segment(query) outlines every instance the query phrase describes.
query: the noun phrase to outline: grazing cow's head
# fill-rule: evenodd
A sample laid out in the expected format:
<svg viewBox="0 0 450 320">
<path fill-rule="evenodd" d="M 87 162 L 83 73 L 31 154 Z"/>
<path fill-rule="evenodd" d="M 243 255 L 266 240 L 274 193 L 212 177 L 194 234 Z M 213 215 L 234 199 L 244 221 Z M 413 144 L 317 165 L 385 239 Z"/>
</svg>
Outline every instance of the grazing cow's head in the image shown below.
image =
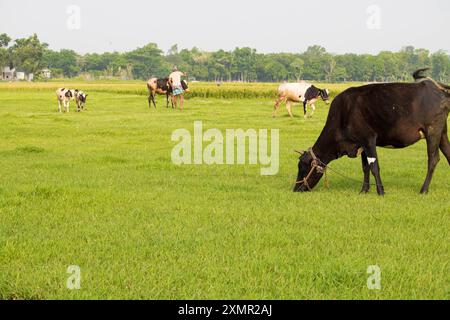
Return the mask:
<svg viewBox="0 0 450 320">
<path fill-rule="evenodd" d="M 83 93 L 85 92 L 80 91 L 79 93 L 78 91 L 78 98 L 80 102 L 80 106 L 84 106 L 86 103 L 88 94 Z"/>
<path fill-rule="evenodd" d="M 73 96 L 73 94 L 71 90 L 67 90 L 65 94 L 66 97 L 68 98 L 72 98 Z"/>
<path fill-rule="evenodd" d="M 84 103 L 86 103 L 86 101 L 88 94 L 82 93 L 80 96 L 80 101 Z"/>
<path fill-rule="evenodd" d="M 300 152 L 301 154 L 298 165 L 298 175 L 293 192 L 306 192 L 310 191 L 315 187 L 322 177 L 326 169 L 326 167 L 315 155 L 311 149 L 305 152 Z"/>
<path fill-rule="evenodd" d="M 320 89 L 319 92 L 319 94 L 322 100 L 327 104 L 329 104 L 329 90 L 327 89 Z"/>
</svg>

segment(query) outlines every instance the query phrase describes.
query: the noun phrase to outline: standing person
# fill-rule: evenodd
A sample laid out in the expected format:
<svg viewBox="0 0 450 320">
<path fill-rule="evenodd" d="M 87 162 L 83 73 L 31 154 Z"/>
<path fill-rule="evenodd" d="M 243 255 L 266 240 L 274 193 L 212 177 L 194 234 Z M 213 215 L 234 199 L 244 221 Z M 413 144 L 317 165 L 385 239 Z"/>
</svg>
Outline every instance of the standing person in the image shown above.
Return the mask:
<svg viewBox="0 0 450 320">
<path fill-rule="evenodd" d="M 183 111 L 184 103 L 184 90 L 181 81 L 181 77 L 186 77 L 187 75 L 186 73 L 180 72 L 176 66 L 174 66 L 172 72 L 169 76 L 169 80 L 170 84 L 172 87 L 173 95 L 172 99 L 175 106 L 176 108 L 177 104 L 177 98 L 180 97 L 180 110 Z"/>
</svg>

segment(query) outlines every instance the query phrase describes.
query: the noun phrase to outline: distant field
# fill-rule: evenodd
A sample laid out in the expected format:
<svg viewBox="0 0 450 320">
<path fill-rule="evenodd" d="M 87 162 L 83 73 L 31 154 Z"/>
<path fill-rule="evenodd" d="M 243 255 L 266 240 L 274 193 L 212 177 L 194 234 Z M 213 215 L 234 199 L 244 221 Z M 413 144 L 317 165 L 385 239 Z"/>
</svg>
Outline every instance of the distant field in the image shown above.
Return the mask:
<svg viewBox="0 0 450 320">
<path fill-rule="evenodd" d="M 138 95 L 148 95 L 145 81 L 120 81 L 114 80 L 98 82 L 96 81 L 84 82 L 73 80 L 63 82 L 59 81 L 42 82 L 38 83 L 16 82 L 11 83 L 5 82 L 0 82 L 0 90 L 21 91 L 27 91 L 31 90 L 48 92 L 48 90 L 55 90 L 61 87 L 81 88 L 87 92 L 106 93 L 112 93 Z M 271 83 L 224 83 L 219 86 L 215 83 L 199 82 L 192 82 L 189 85 L 192 92 L 186 97 L 191 98 L 225 98 L 230 99 L 253 98 L 258 98 L 271 99 L 275 97 L 279 84 Z M 332 97 L 350 86 L 361 84 L 357 83 L 347 83 L 333 84 L 315 83 L 318 87 L 330 89 Z"/>
<path fill-rule="evenodd" d="M 373 189 L 369 195 L 359 195 L 360 184 L 331 173 L 329 190 L 321 184 L 313 193 L 295 195 L 291 190 L 296 177 L 298 156 L 292 150 L 311 147 L 323 127 L 329 107 L 320 102 L 315 117 L 304 121 L 299 107 L 294 107 L 295 119 L 289 119 L 283 106 L 277 119 L 271 118 L 276 84 L 228 84 L 218 87 L 214 84 L 195 83 L 184 113 L 164 107 L 163 97 L 158 98 L 158 109 L 148 109 L 144 82 L 70 82 L 69 87 L 77 87 L 90 93 L 87 112 L 58 114 L 54 90 L 68 83 L 0 83 L 0 299 L 101 299 L 106 298 L 163 299 L 450 299 L 450 170 L 443 158 L 438 166 L 428 196 L 418 195 L 426 173 L 426 149 L 424 141 L 406 150 L 379 150 L 381 169 L 387 195 L 381 199 Z M 260 177 L 258 166 L 177 166 L 171 163 L 171 134 L 176 128 L 192 129 L 195 120 L 202 120 L 205 129 L 252 128 L 276 128 L 280 130 L 280 173 L 275 176 Z M 351 178 L 362 180 L 360 160 L 343 158 L 330 165 Z M 382 272 L 382 290 L 367 289 L 367 267 L 378 264 Z M 66 288 L 68 265 L 78 265 L 81 269 L 81 289 L 72 291 Z M 339 92 L 351 84 L 326 85 L 332 92 Z"/>
</svg>

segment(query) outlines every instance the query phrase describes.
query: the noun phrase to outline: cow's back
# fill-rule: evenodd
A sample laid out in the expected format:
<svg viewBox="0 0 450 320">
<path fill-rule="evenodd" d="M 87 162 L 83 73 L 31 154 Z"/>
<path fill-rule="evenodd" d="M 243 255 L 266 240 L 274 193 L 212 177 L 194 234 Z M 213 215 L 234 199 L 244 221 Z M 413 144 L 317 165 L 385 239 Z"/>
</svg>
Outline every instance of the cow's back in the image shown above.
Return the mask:
<svg viewBox="0 0 450 320">
<path fill-rule="evenodd" d="M 156 78 L 152 78 L 148 80 L 147 84 L 147 88 L 150 90 L 156 90 L 157 88 L 157 83 L 158 79 Z"/>
<path fill-rule="evenodd" d="M 62 101 L 63 100 L 66 98 L 66 94 L 67 90 L 66 88 L 60 88 L 56 90 L 56 94 L 58 99 Z"/>
<path fill-rule="evenodd" d="M 347 89 L 336 97 L 331 105 L 326 124 L 326 128 L 338 128 L 342 132 L 351 130 L 353 135 L 357 132 L 366 132 L 369 128 L 377 133 L 379 141 L 393 141 L 393 136 L 398 141 L 389 144 L 406 146 L 415 142 L 419 135 L 419 131 L 431 123 L 442 114 L 441 106 L 443 99 L 442 93 L 431 83 L 387 83 L 383 84 L 374 84 Z"/>
<path fill-rule="evenodd" d="M 279 96 L 282 96 L 291 101 L 298 102 L 302 102 L 304 101 L 304 97 L 307 90 L 312 85 L 305 82 L 301 82 L 297 83 L 285 83 L 279 86 L 278 91 Z"/>
</svg>

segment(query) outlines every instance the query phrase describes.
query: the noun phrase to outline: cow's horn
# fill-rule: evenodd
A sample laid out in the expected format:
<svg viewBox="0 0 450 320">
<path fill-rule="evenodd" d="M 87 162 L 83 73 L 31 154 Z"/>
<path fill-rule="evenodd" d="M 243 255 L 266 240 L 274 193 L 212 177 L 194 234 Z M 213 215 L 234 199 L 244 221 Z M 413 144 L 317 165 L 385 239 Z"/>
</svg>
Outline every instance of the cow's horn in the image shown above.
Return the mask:
<svg viewBox="0 0 450 320">
<path fill-rule="evenodd" d="M 301 155 L 303 155 L 305 153 L 305 151 L 299 150 L 301 151 L 295 150 L 293 151 Z"/>
</svg>

